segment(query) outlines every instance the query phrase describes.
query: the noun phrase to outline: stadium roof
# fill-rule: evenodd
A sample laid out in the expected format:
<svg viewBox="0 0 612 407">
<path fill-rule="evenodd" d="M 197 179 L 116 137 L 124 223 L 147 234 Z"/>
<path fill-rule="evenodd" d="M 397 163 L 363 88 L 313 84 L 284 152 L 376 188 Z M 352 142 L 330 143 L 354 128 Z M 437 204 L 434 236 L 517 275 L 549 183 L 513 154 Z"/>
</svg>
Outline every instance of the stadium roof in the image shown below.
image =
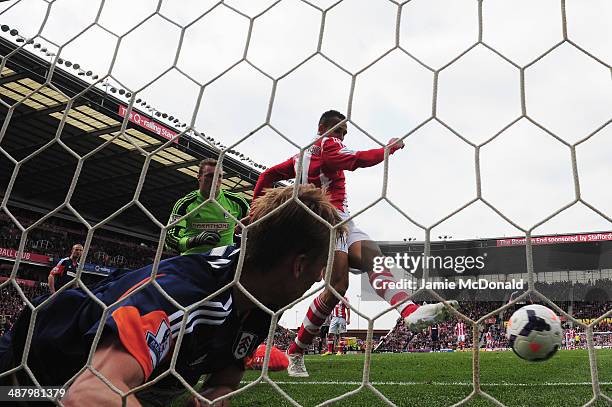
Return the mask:
<svg viewBox="0 0 612 407">
<path fill-rule="evenodd" d="M 120 130 L 127 103 L 72 74 L 56 68 L 48 85 L 43 86 L 50 69 L 50 63 L 21 48 L 7 59 L 0 75 L 0 97 L 7 105 L 13 105 L 27 95 L 37 91 L 17 106 L 10 117 L 5 135 L 0 141 L 0 178 L 1 192 L 3 197 L 15 167 L 6 154 L 18 162 L 42 148 L 41 152 L 23 163 L 11 192 L 9 204 L 46 212 L 59 206 L 64 201 L 77 168 L 77 160 L 62 144 L 82 157 L 114 137 Z M 181 132 L 145 114 L 134 110 L 137 115 L 130 118 L 125 135 L 120 136 L 84 161 L 70 204 L 88 221 L 95 223 L 107 217 L 132 200 L 146 157 L 136 149 L 134 143 L 147 152 L 153 151 L 169 140 L 167 136 Z M 153 156 L 148 169 L 139 201 L 163 224 L 167 221 L 171 208 L 178 198 L 197 187 L 196 175 L 199 161 L 204 158 L 218 157 L 218 150 L 186 134 L 180 137 L 176 143 Z M 225 189 L 243 193 L 250 199 L 259 171 L 227 155 L 224 160 L 225 177 L 223 183 Z M 133 205 L 109 222 L 109 226 L 150 237 L 158 236 L 159 230 L 140 208 Z M 6 56 L 17 49 L 17 45 L 6 39 L 0 37 L 0 56 Z M 71 97 L 72 101 L 64 127 L 60 129 L 60 123 Z M 9 109 L 3 104 L 0 108 L 0 118 L 3 125 Z M 59 130 L 61 143 L 51 143 Z M 66 209 L 62 214 L 74 217 Z"/>
</svg>

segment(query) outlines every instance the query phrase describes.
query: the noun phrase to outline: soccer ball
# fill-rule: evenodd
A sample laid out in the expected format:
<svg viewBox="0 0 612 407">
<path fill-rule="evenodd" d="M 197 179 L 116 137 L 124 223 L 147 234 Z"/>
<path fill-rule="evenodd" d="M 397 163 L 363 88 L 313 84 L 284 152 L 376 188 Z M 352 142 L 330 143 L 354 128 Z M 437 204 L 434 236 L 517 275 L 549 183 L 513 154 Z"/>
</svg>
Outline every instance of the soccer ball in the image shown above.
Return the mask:
<svg viewBox="0 0 612 407">
<path fill-rule="evenodd" d="M 530 361 L 543 361 L 548 359 L 554 355 L 561 344 L 562 338 L 562 330 L 559 317 L 550 309 L 544 306 L 536 304 L 532 304 L 523 307 L 517 310 L 511 317 L 508 323 L 507 330 L 507 336 L 511 347 L 516 355 L 523 359 Z"/>
</svg>

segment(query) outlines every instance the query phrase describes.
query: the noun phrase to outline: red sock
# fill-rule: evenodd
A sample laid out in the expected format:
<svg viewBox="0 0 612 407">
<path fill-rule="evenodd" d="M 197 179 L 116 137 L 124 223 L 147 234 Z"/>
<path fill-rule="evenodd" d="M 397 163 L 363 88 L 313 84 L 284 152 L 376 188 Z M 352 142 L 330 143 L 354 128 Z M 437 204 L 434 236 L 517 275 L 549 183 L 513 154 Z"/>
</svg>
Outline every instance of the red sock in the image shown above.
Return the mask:
<svg viewBox="0 0 612 407">
<path fill-rule="evenodd" d="M 418 305 L 414 303 L 410 303 L 408 306 L 404 307 L 404 308 L 401 313 L 402 318 L 404 318 L 408 317 L 408 316 L 419 308 L 419 305 Z"/>
<path fill-rule="evenodd" d="M 328 339 L 328 352 L 333 353 L 334 349 L 334 341 Z"/>
<path fill-rule="evenodd" d="M 321 327 L 327 318 L 332 313 L 333 307 L 326 306 L 321 299 L 322 294 L 314 299 L 307 312 L 303 322 L 294 341 L 291 344 L 288 350 L 288 354 L 303 353 L 306 348 L 311 345 L 314 339 L 319 333 Z"/>
<path fill-rule="evenodd" d="M 390 305 L 394 306 L 400 303 L 403 303 L 396 308 L 403 318 L 405 318 L 417 309 L 420 306 L 407 299 L 411 296 L 406 291 L 398 289 L 391 289 L 387 288 L 387 284 L 392 283 L 397 283 L 398 281 L 389 270 L 376 273 L 374 272 L 370 273 L 369 278 L 370 283 L 378 295 L 386 300 Z M 375 285 L 380 287 L 376 289 Z"/>
</svg>

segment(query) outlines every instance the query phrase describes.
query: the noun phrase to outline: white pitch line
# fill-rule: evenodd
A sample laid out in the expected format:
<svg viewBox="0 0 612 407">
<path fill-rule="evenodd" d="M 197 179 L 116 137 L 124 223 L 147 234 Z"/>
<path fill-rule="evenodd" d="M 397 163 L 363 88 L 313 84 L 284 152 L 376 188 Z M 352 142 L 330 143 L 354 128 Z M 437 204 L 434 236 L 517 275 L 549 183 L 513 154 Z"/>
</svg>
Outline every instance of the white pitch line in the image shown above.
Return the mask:
<svg viewBox="0 0 612 407">
<path fill-rule="evenodd" d="M 525 387 L 554 386 L 591 386 L 592 382 L 554 382 L 532 383 L 515 383 L 503 382 L 501 383 L 481 383 L 481 386 L 502 386 Z M 405 386 L 428 385 L 436 385 L 441 386 L 445 385 L 466 386 L 472 386 L 473 382 L 408 382 L 382 381 L 380 382 L 369 382 L 373 385 L 388 385 Z M 359 381 L 278 381 L 274 380 L 275 383 L 281 385 L 360 385 L 363 383 Z M 612 382 L 600 382 L 600 385 L 611 385 Z M 247 384 L 253 382 L 247 381 L 241 381 L 241 384 Z"/>
</svg>

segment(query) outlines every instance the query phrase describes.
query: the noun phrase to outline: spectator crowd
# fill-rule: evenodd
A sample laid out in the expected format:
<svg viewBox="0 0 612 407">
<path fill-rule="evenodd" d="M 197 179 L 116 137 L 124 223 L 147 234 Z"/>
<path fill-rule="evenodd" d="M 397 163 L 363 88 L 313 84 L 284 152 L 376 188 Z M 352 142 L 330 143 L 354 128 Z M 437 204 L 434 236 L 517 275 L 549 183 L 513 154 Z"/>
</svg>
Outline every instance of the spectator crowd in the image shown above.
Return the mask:
<svg viewBox="0 0 612 407">
<path fill-rule="evenodd" d="M 120 233 L 107 230 L 99 229 L 94 234 L 88 254 L 87 262 L 102 266 L 121 268 L 136 269 L 153 262 L 157 246 L 155 242 L 143 241 Z M 29 231 L 24 251 L 44 255 L 50 257 L 52 262 L 56 262 L 69 254 L 72 247 L 75 243 L 84 244 L 87 231 L 85 226 L 56 217 L 51 217 Z M 18 250 L 22 233 L 6 213 L 0 212 L 0 248 L 5 248 Z M 11 208 L 11 212 L 19 221 L 23 227 L 28 227 L 42 216 L 29 211 Z M 164 252 L 164 257 L 172 257 L 174 253 Z"/>
<path fill-rule="evenodd" d="M 429 330 L 413 333 L 407 329 L 400 318 L 393 329 L 380 340 L 376 350 L 384 352 L 429 351 L 434 347 Z M 505 333 L 505 323 L 514 311 L 536 299 L 532 298 L 514 304 L 508 308 L 486 319 L 479 332 L 479 343 L 481 348 L 504 349 L 508 348 L 508 342 Z M 612 300 L 597 302 L 576 301 L 572 302 L 555 302 L 555 304 L 575 318 L 589 321 L 603 315 L 612 308 Z M 471 319 L 476 320 L 500 308 L 506 303 L 502 302 L 482 301 L 460 301 L 460 311 Z M 440 349 L 455 350 L 460 347 L 457 341 L 455 327 L 459 320 L 455 318 L 438 325 L 438 345 Z M 612 316 L 594 326 L 594 346 L 612 347 Z M 590 283 L 574 283 L 574 291 L 581 289 L 586 296 L 592 289 L 599 289 L 610 290 L 612 282 L 608 280 L 598 280 Z M 579 326 L 573 326 L 565 317 L 561 316 L 564 331 L 573 328 L 581 340 L 576 342 L 576 347 L 586 347 L 586 343 L 584 330 Z M 572 284 L 564 281 L 557 283 L 538 283 L 537 290 L 555 290 L 557 284 L 560 291 L 565 289 Z M 468 349 L 472 348 L 472 325 L 465 323 L 465 342 L 463 348 Z M 484 338 L 488 331 L 491 335 L 492 340 L 488 346 Z"/>
<path fill-rule="evenodd" d="M 10 284 L 3 287 L 0 291 L 0 337 L 11 327 L 19 313 L 25 304 L 21 297 L 14 286 Z M 19 284 L 19 285 L 27 299 L 32 299 L 41 295 L 48 293 L 48 285 L 32 282 L 29 284 Z"/>
</svg>

